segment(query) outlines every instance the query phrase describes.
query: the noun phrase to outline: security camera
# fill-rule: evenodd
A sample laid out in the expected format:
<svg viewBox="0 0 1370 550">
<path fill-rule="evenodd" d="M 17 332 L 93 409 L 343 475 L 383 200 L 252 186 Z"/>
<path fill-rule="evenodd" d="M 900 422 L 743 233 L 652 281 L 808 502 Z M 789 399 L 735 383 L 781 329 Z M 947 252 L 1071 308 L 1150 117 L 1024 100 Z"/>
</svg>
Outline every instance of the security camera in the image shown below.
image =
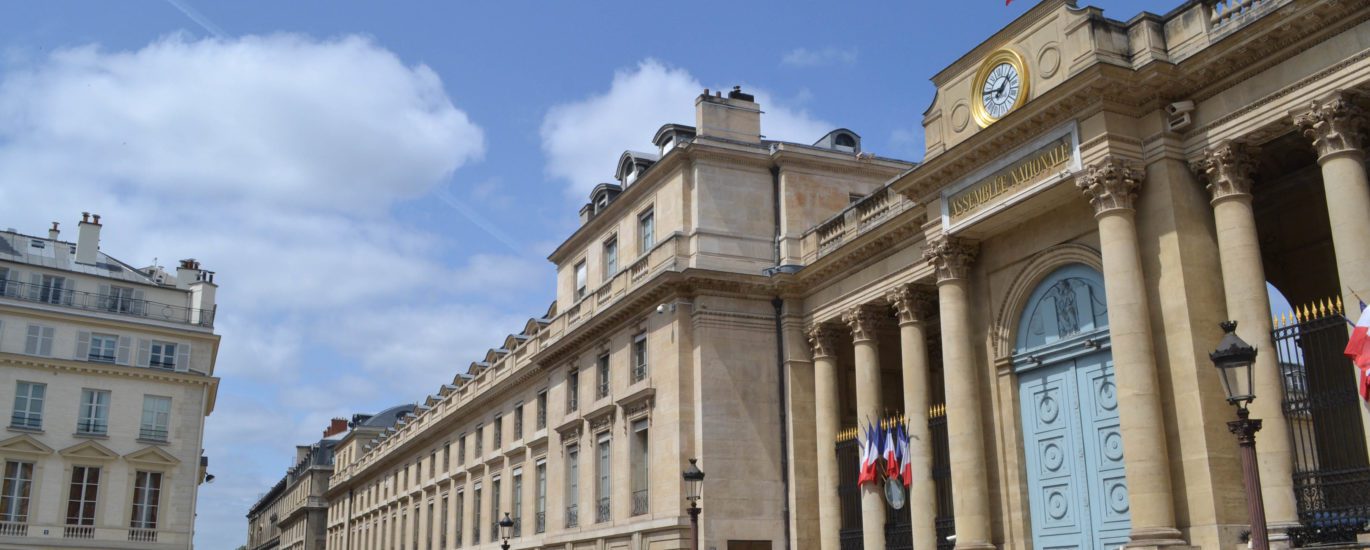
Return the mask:
<svg viewBox="0 0 1370 550">
<path fill-rule="evenodd" d="M 667 308 L 666 304 L 659 304 L 656 308 L 656 312 L 659 314 L 663 314 L 665 313 Z"/>
<path fill-rule="evenodd" d="M 1169 104 L 1166 108 L 1167 113 L 1173 116 L 1191 112 L 1195 110 L 1195 103 L 1192 101 L 1186 100 Z"/>
</svg>

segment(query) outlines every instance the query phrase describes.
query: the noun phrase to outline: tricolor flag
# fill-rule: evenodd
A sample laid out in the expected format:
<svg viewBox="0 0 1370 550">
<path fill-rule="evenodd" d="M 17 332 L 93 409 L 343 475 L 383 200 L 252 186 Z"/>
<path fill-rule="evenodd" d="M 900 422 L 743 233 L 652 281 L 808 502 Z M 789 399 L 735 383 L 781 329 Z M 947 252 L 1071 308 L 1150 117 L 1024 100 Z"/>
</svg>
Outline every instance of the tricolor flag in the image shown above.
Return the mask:
<svg viewBox="0 0 1370 550">
<path fill-rule="evenodd" d="M 1344 353 L 1347 357 L 1351 359 L 1357 368 L 1357 389 L 1363 400 L 1370 402 L 1370 310 L 1362 301 L 1361 306 L 1361 312 Z"/>
<path fill-rule="evenodd" d="M 878 436 L 873 425 L 868 424 L 864 431 L 864 439 L 861 443 L 860 455 L 861 461 L 859 467 L 858 486 L 868 483 L 877 483 L 877 475 L 876 462 L 879 456 L 879 452 L 876 446 L 876 440 Z"/>
<path fill-rule="evenodd" d="M 885 430 L 884 447 L 884 456 L 886 461 L 885 470 L 885 474 L 887 478 L 897 478 L 899 474 L 899 456 L 898 449 L 895 442 L 895 429 L 892 425 L 889 429 Z"/>
<path fill-rule="evenodd" d="M 901 460 L 900 469 L 903 485 L 910 488 L 912 480 L 912 466 L 910 452 L 910 444 L 909 435 L 905 427 L 902 424 L 899 429 L 900 433 Z"/>
</svg>

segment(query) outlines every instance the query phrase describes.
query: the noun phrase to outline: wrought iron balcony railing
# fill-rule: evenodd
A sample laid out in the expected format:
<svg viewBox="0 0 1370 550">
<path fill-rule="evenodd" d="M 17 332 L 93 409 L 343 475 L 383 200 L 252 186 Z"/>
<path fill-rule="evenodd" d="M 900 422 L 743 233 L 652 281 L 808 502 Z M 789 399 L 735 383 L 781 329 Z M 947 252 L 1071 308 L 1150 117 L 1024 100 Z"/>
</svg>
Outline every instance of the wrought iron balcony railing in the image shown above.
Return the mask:
<svg viewBox="0 0 1370 550">
<path fill-rule="evenodd" d="M 598 523 L 609 522 L 611 514 L 610 497 L 603 497 L 598 500 L 596 514 L 596 522 Z"/>
<path fill-rule="evenodd" d="M 168 441 L 168 430 L 143 427 L 140 431 L 139 439 L 151 441 L 165 442 Z"/>
<path fill-rule="evenodd" d="M 535 533 L 540 534 L 545 532 L 546 528 L 546 515 L 545 511 L 541 511 L 536 513 L 535 518 Z"/>
<path fill-rule="evenodd" d="M 214 310 L 192 308 L 144 300 L 137 300 L 122 296 L 81 291 L 45 285 L 6 280 L 0 282 L 0 298 L 4 298 L 69 307 L 77 309 L 118 314 L 149 319 L 213 327 Z"/>
<path fill-rule="evenodd" d="M 77 434 L 88 435 L 106 435 L 108 430 L 108 426 L 106 422 L 98 421 L 83 421 L 78 423 L 77 430 Z"/>
<path fill-rule="evenodd" d="M 42 419 L 40 414 L 26 413 L 17 413 L 12 414 L 11 427 L 23 429 L 38 430 L 42 428 Z"/>
<path fill-rule="evenodd" d="M 578 526 L 578 506 L 573 504 L 566 507 L 565 518 L 565 528 L 573 528 Z"/>
<path fill-rule="evenodd" d="M 647 514 L 649 507 L 649 498 L 648 491 L 644 489 L 633 492 L 632 497 L 632 509 L 631 513 L 633 516 Z"/>
</svg>

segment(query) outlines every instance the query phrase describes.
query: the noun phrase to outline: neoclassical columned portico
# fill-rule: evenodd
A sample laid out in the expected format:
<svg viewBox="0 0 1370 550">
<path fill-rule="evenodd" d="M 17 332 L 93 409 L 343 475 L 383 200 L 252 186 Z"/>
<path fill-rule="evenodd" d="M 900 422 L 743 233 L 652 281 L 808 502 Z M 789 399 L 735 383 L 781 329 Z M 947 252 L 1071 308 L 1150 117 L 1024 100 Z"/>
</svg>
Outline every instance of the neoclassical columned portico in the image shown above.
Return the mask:
<svg viewBox="0 0 1370 550">
<path fill-rule="evenodd" d="M 935 291 L 924 286 L 908 284 L 890 291 L 886 297 L 898 315 L 901 350 L 901 366 L 905 411 L 909 436 L 909 458 L 912 474 L 907 507 L 911 514 L 912 546 L 916 549 L 936 547 L 936 493 L 931 473 L 932 465 L 932 434 L 929 428 L 930 390 L 929 361 L 927 343 L 927 327 L 936 307 Z"/>
<path fill-rule="evenodd" d="M 1333 244 L 1343 300 L 1349 305 L 1358 303 L 1358 297 L 1370 300 L 1370 239 L 1366 238 L 1365 219 L 1370 213 L 1370 183 L 1367 179 L 1364 144 L 1366 112 L 1346 93 L 1337 93 L 1324 100 L 1314 102 L 1308 110 L 1296 116 L 1293 121 L 1316 149 L 1324 185 Z"/>
<path fill-rule="evenodd" d="M 1272 528 L 1272 540 L 1287 539 L 1284 531 L 1298 524 L 1292 477 L 1292 455 L 1287 422 L 1283 409 L 1283 385 L 1278 353 L 1273 344 L 1270 302 L 1260 250 L 1251 192 L 1259 152 L 1256 148 L 1235 142 L 1220 145 L 1207 151 L 1202 159 L 1193 165 L 1194 170 L 1208 180 L 1207 189 L 1211 194 L 1228 316 L 1238 321 L 1239 335 L 1257 348 L 1255 386 L 1256 395 L 1262 397 L 1251 403 L 1251 410 L 1264 424 L 1264 431 L 1272 436 L 1262 438 L 1258 448 L 1262 491 L 1267 521 Z"/>
<path fill-rule="evenodd" d="M 947 409 L 948 441 L 953 485 L 956 495 L 953 505 L 955 521 L 956 549 L 992 549 L 989 498 L 978 376 L 978 367 L 973 350 L 968 275 L 977 253 L 977 247 L 968 241 L 943 235 L 938 240 L 930 242 L 924 252 L 924 258 L 936 268 Z"/>
<path fill-rule="evenodd" d="M 1128 546 L 1140 548 L 1186 546 L 1176 525 L 1166 439 L 1155 353 L 1140 255 L 1134 204 L 1143 174 L 1128 161 L 1110 155 L 1089 166 L 1076 182 L 1093 207 L 1098 224 L 1109 325 L 1119 392 L 1118 396 L 1132 527 Z"/>
</svg>

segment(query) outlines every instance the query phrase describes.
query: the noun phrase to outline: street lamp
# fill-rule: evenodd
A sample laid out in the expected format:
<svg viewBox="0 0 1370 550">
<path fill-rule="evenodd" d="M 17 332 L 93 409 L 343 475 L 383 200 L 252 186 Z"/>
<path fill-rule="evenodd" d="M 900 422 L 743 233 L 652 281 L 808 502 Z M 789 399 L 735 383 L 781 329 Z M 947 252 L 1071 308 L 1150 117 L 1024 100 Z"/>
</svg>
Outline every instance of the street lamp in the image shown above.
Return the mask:
<svg viewBox="0 0 1370 550">
<path fill-rule="evenodd" d="M 510 537 L 514 523 L 507 511 L 503 518 L 498 523 L 500 530 L 500 534 L 503 539 L 503 543 L 501 545 L 502 550 L 509 550 L 510 545 L 508 540 Z"/>
<path fill-rule="evenodd" d="M 1269 545 L 1255 446 L 1255 433 L 1261 429 L 1262 420 L 1249 418 L 1248 404 L 1255 399 L 1253 384 L 1253 365 L 1258 351 L 1235 334 L 1237 321 L 1226 321 L 1219 324 L 1225 332 L 1216 350 L 1210 353 L 1210 359 L 1219 370 L 1228 402 L 1237 407 L 1238 420 L 1228 423 L 1229 431 L 1238 436 L 1251 528 L 1250 542 L 1255 550 L 1267 550 Z"/>
<path fill-rule="evenodd" d="M 691 550 L 699 550 L 698 516 L 702 510 L 697 505 L 702 487 L 702 483 L 706 474 L 697 468 L 697 458 L 690 458 L 688 467 L 683 471 L 682 476 L 684 480 L 686 499 L 691 503 L 687 510 L 691 518 Z"/>
</svg>

